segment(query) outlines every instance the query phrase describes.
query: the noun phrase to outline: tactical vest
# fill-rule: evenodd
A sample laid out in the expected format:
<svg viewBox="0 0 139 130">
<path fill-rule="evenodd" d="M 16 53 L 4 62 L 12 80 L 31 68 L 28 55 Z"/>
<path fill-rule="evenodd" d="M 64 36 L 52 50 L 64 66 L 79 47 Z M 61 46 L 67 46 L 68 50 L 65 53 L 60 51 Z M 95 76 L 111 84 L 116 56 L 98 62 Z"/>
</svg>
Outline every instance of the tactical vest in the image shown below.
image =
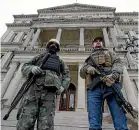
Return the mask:
<svg viewBox="0 0 139 130">
<path fill-rule="evenodd" d="M 48 59 L 43 65 L 41 69 L 44 70 L 51 70 L 55 72 L 59 75 L 61 71 L 60 65 L 60 61 L 59 56 L 58 56 L 54 54 L 52 55 L 48 58 Z M 35 65 L 38 66 L 40 65 L 42 61 L 42 57 L 40 57 L 36 63 Z"/>
<path fill-rule="evenodd" d="M 90 56 L 92 56 L 95 61 L 97 65 L 101 65 L 105 67 L 111 67 L 112 65 L 112 58 L 110 53 L 109 50 L 105 49 L 98 49 L 98 50 L 93 52 Z"/>
</svg>

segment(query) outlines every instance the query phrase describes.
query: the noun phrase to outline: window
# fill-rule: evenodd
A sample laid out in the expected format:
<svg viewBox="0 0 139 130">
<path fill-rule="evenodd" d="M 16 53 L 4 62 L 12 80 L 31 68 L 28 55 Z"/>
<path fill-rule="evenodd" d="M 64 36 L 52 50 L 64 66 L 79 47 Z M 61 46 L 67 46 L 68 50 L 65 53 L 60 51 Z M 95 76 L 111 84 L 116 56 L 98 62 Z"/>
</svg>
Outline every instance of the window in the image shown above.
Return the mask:
<svg viewBox="0 0 139 130">
<path fill-rule="evenodd" d="M 128 32 L 124 32 L 126 39 L 126 44 L 129 44 L 130 42 Z"/>
<path fill-rule="evenodd" d="M 129 38 L 129 36 L 127 32 L 125 34 L 126 39 L 127 38 Z"/>
<path fill-rule="evenodd" d="M 14 33 L 11 38 L 9 42 L 14 42 L 15 38 L 16 40 L 17 34 L 18 33 Z"/>
<path fill-rule="evenodd" d="M 133 19 L 128 19 L 129 22 L 133 22 Z"/>
<path fill-rule="evenodd" d="M 16 20 L 13 22 L 18 23 L 22 23 L 22 21 L 18 21 Z"/>
<path fill-rule="evenodd" d="M 22 43 L 26 40 L 27 36 L 26 32 L 25 34 L 24 32 L 23 38 L 21 40 Z"/>
<path fill-rule="evenodd" d="M 129 22 L 129 19 L 124 18 L 123 21 L 124 22 Z"/>
</svg>

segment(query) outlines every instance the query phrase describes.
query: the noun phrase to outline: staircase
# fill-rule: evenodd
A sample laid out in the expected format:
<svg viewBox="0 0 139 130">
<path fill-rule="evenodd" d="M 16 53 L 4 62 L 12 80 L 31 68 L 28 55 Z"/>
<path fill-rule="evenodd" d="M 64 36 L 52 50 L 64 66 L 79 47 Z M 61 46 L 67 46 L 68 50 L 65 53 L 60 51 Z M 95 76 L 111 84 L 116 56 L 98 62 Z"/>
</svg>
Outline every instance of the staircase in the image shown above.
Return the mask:
<svg viewBox="0 0 139 130">
<path fill-rule="evenodd" d="M 87 114 L 89 113 L 80 111 L 74 112 L 67 112 L 59 111 L 61 112 L 56 112 L 55 117 L 55 130 L 86 130 L 90 129 L 87 127 L 89 126 L 88 123 L 88 116 Z M 4 130 L 16 130 L 16 123 L 17 123 L 16 119 L 16 115 L 17 109 L 14 109 L 10 115 L 8 119 L 9 120 L 3 121 L 5 120 L 1 120 L 1 129 Z M 102 129 L 105 130 L 114 130 L 114 128 L 110 117 L 108 113 L 104 113 L 103 116 L 103 124 Z M 136 124 L 131 121 L 129 121 L 128 125 L 130 129 L 131 130 L 137 130 L 137 124 Z M 4 108 L 3 110 L 2 108 L 1 114 L 1 118 L 3 118 L 3 117 L 8 110 L 8 108 Z M 34 129 L 36 130 L 36 128 Z"/>
</svg>

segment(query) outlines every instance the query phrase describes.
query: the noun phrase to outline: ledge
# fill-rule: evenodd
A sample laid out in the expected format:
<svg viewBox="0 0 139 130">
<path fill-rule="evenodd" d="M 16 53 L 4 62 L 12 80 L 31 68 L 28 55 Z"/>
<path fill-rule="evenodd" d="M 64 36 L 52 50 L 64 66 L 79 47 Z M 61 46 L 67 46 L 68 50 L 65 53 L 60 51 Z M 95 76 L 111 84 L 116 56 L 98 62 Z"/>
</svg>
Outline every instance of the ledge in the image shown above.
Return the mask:
<svg viewBox="0 0 139 130">
<path fill-rule="evenodd" d="M 37 18 L 38 16 L 38 14 L 28 14 L 26 15 L 23 14 L 19 15 L 13 15 L 14 18 Z"/>
<path fill-rule="evenodd" d="M 114 14 L 117 16 L 138 16 L 139 13 L 137 12 L 118 12 Z"/>
<path fill-rule="evenodd" d="M 6 26 L 9 27 L 24 27 L 22 26 L 26 27 L 29 27 L 33 24 L 31 23 L 6 23 Z"/>
</svg>

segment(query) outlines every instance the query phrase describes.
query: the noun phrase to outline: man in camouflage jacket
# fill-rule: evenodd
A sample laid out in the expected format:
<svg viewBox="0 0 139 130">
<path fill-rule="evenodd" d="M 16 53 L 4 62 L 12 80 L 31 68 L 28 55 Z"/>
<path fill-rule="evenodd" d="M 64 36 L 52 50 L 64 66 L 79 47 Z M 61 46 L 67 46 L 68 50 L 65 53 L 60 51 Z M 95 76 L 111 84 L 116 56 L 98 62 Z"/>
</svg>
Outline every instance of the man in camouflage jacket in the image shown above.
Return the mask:
<svg viewBox="0 0 139 130">
<path fill-rule="evenodd" d="M 59 48 L 59 41 L 55 39 L 51 39 L 47 44 L 46 50 L 47 50 L 45 54 L 41 54 L 37 56 L 36 56 L 31 60 L 24 64 L 21 70 L 24 76 L 28 77 L 30 73 L 32 73 L 37 76 L 36 77 L 36 81 L 31 86 L 24 96 L 20 107 L 18 113 L 18 117 L 19 119 L 17 125 L 17 130 L 33 130 L 36 121 L 37 119 L 37 130 L 54 130 L 54 121 L 55 105 L 55 101 L 56 93 L 60 94 L 66 89 L 67 89 L 70 83 L 70 74 L 67 66 L 64 62 L 64 61 L 60 59 L 57 55 L 57 53 L 60 49 Z M 41 64 L 42 59 L 46 53 L 48 53 L 49 52 L 52 54 L 40 69 L 39 65 Z"/>
<path fill-rule="evenodd" d="M 90 75 L 92 80 L 87 89 L 88 103 L 88 117 L 90 126 L 89 130 L 102 130 L 102 117 L 104 101 L 106 99 L 108 105 L 110 110 L 114 125 L 115 129 L 116 130 L 128 130 L 126 119 L 126 117 L 124 113 L 119 106 L 116 99 L 112 89 L 111 86 L 113 84 L 120 89 L 118 90 L 121 91 L 119 80 L 121 73 L 122 75 L 123 70 L 123 66 L 121 60 L 113 51 L 109 51 L 108 49 L 104 48 L 104 44 L 103 39 L 102 37 L 96 37 L 92 42 L 93 51 L 89 57 L 85 60 L 85 62 L 80 71 L 80 75 L 83 79 Z M 102 80 L 103 81 L 96 85 L 92 85 L 95 83 L 97 77 L 100 77 L 100 73 L 104 75 L 105 75 L 102 79 Z"/>
</svg>

